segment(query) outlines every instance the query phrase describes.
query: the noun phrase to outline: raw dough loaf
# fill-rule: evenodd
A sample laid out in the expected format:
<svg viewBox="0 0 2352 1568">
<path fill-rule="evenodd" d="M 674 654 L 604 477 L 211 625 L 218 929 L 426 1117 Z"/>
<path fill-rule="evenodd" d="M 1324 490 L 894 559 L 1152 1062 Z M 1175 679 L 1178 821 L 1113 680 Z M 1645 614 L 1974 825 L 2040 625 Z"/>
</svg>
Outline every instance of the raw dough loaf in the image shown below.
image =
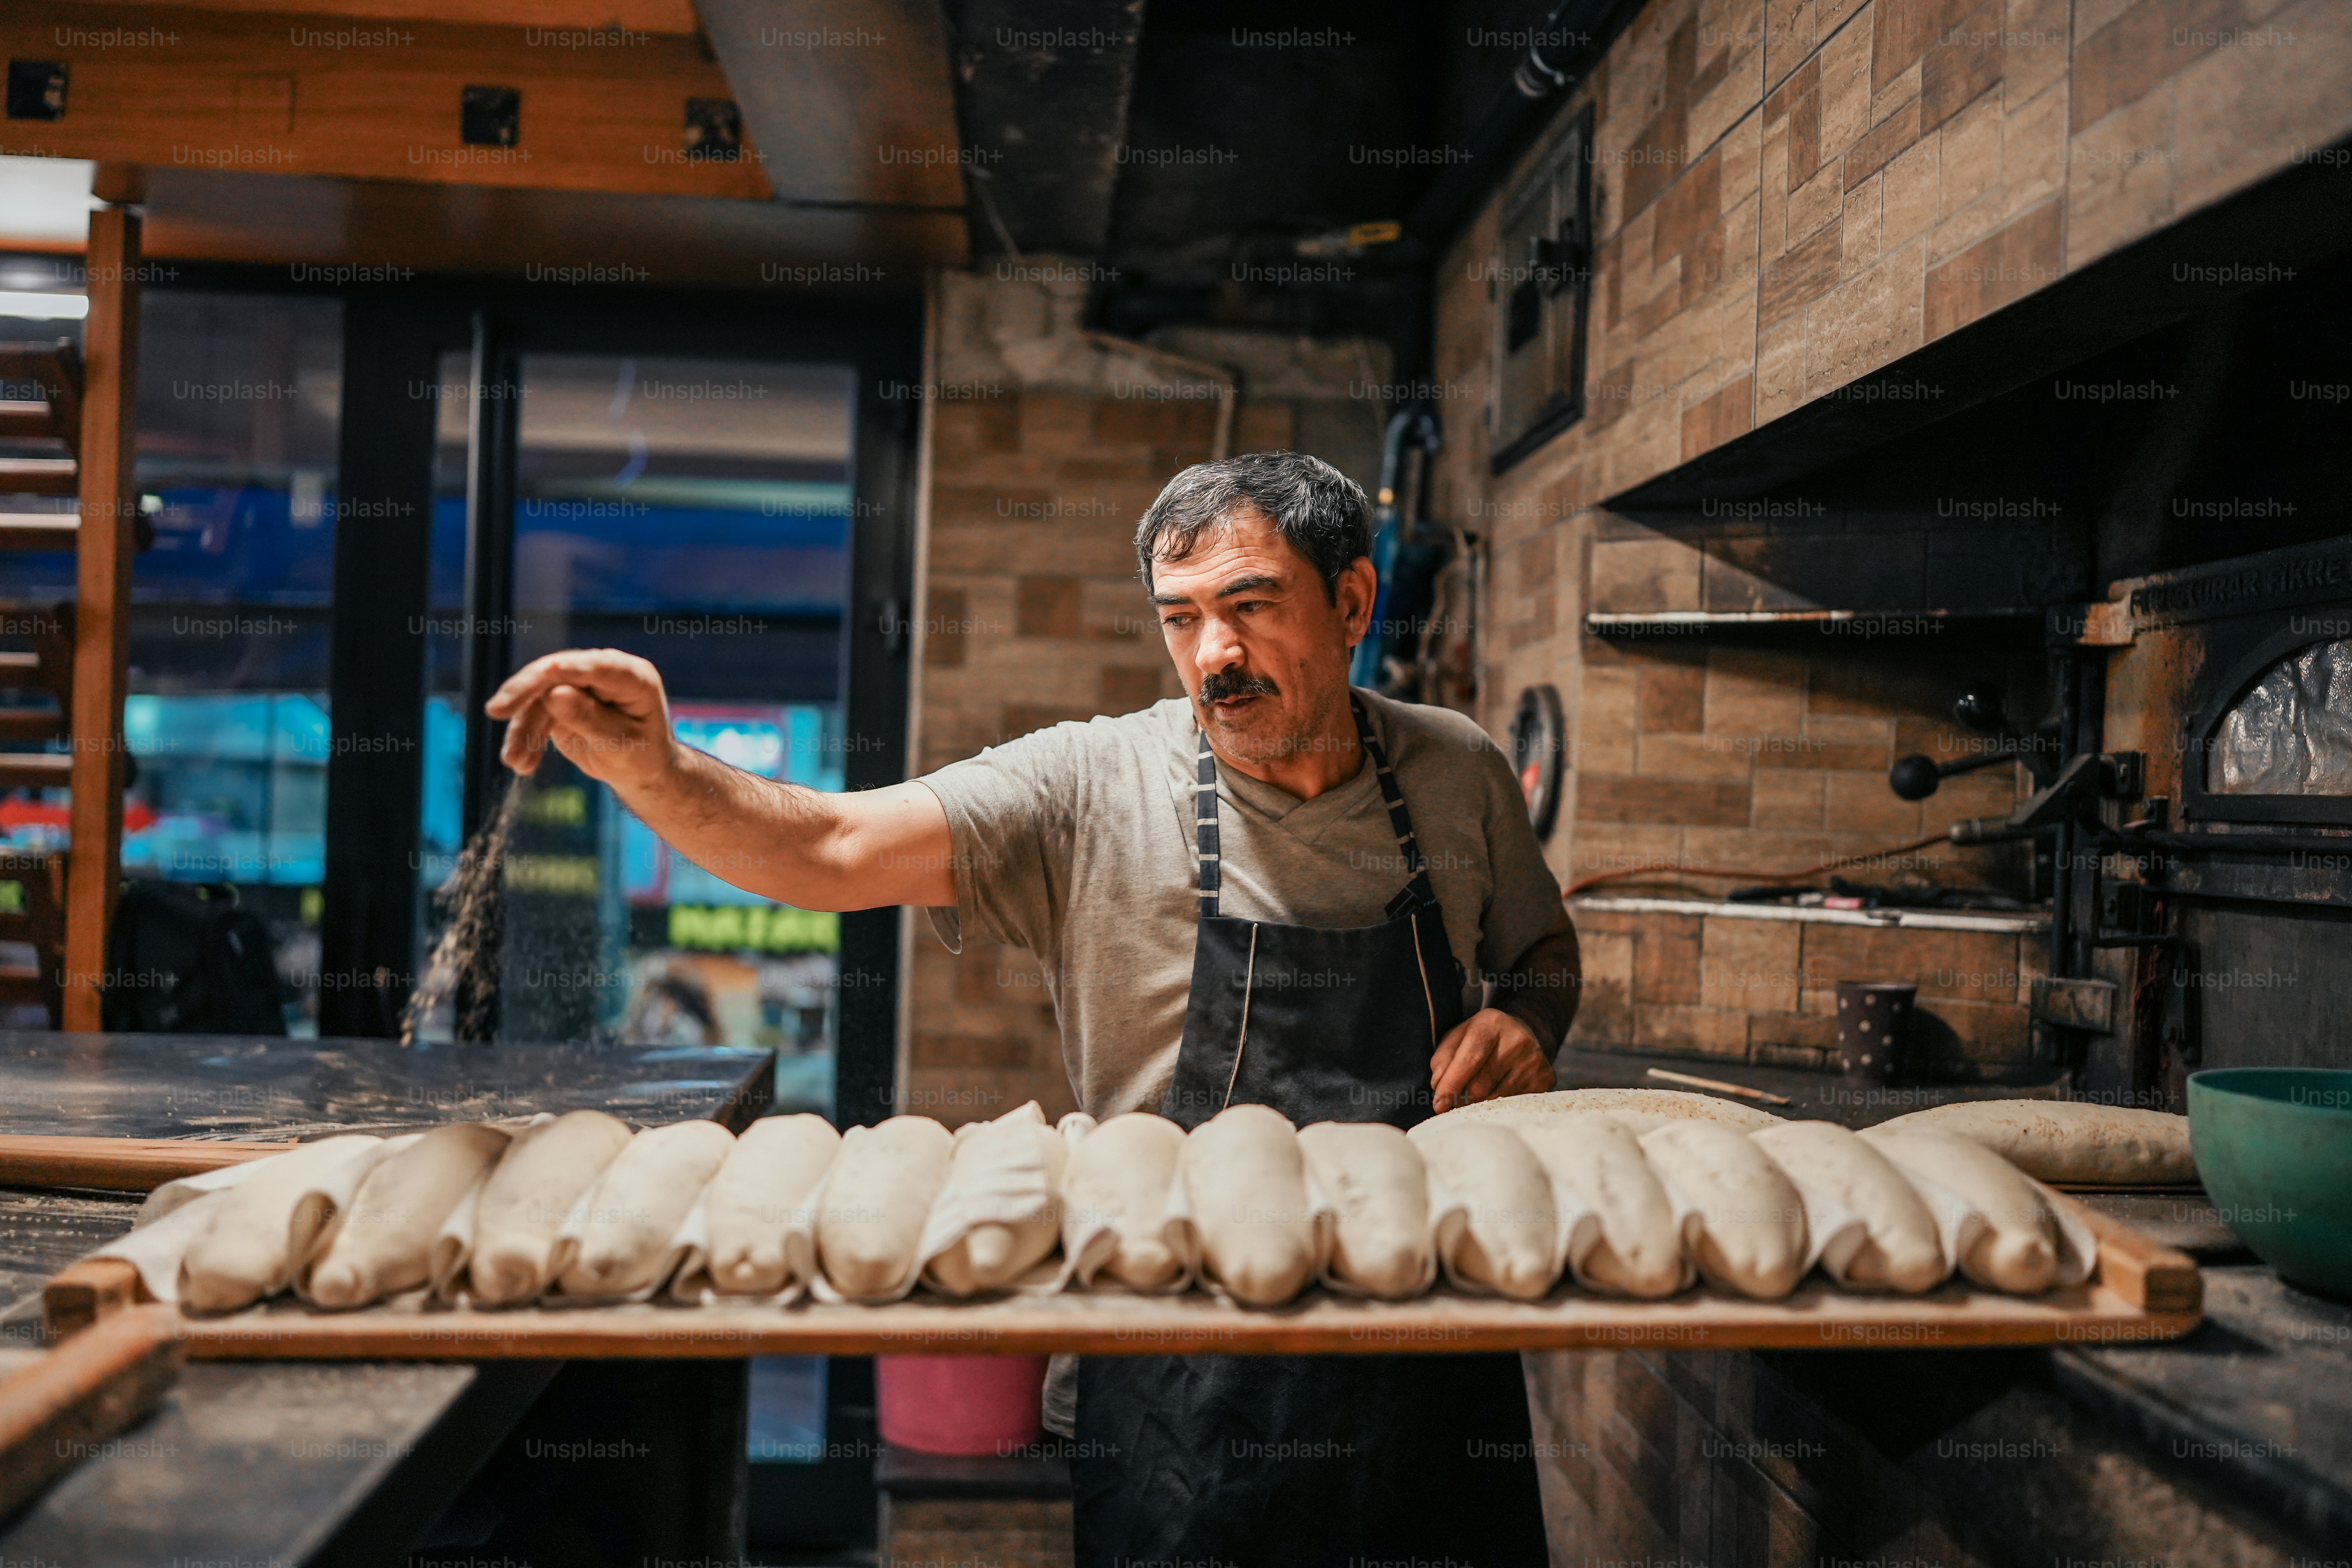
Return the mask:
<svg viewBox="0 0 2352 1568">
<path fill-rule="evenodd" d="M 1643 1135 L 1639 1142 L 1654 1170 L 1698 1210 L 1701 1228 L 1693 1257 L 1701 1273 L 1712 1283 L 1758 1300 L 1775 1300 L 1791 1291 L 1807 1268 L 1807 1235 L 1802 1197 L 1787 1176 L 1747 1134 L 1714 1121 L 1689 1120 L 1667 1123 Z"/>
<path fill-rule="evenodd" d="M 349 1162 L 364 1157 L 385 1141 L 370 1135 L 343 1135 L 298 1146 L 288 1153 L 272 1156 L 226 1194 L 210 1223 L 182 1258 L 177 1293 L 183 1303 L 200 1311 L 237 1310 L 285 1288 L 292 1281 L 333 1215 L 334 1204 L 316 1188 Z"/>
<path fill-rule="evenodd" d="M 935 1220 L 943 1210 L 960 1226 L 974 1215 L 983 1215 L 929 1260 L 925 1281 L 948 1295 L 961 1297 L 1013 1285 L 1055 1248 L 1061 1231 L 1060 1190 L 1070 1145 L 1045 1120 L 1033 1100 L 1005 1116 L 959 1129 Z"/>
<path fill-rule="evenodd" d="M 844 1298 L 863 1300 L 894 1300 L 912 1287 L 924 1226 L 949 1169 L 954 1138 L 941 1123 L 923 1115 L 899 1115 L 846 1135 L 826 1179 L 817 1226 L 817 1258 L 826 1282 Z"/>
<path fill-rule="evenodd" d="M 1228 1108 L 1187 1135 L 1181 1163 L 1209 1276 L 1244 1304 L 1275 1306 L 1291 1300 L 1312 1279 L 1318 1265 L 1317 1230 L 1307 1194 L 1304 1156 L 1290 1121 L 1265 1105 L 1244 1104 Z"/>
<path fill-rule="evenodd" d="M 2054 1283 L 2061 1262 L 2057 1232 L 2040 1194 L 2030 1179 L 2000 1156 L 1966 1138 L 1935 1130 L 1895 1129 L 1889 1124 L 1866 1130 L 1860 1135 L 1906 1173 L 1946 1189 L 1982 1216 L 1987 1224 L 1962 1245 L 1958 1264 L 1972 1281 L 2013 1294 L 2035 1294 Z"/>
<path fill-rule="evenodd" d="M 1438 1256 L 1455 1283 L 1521 1300 L 1536 1300 L 1551 1290 L 1561 1262 L 1558 1205 L 1548 1173 L 1526 1142 L 1507 1125 L 1451 1122 L 1442 1117 L 1421 1123 L 1407 1135 L 1422 1153 L 1433 1178 L 1459 1201 L 1459 1209 L 1438 1206 Z"/>
<path fill-rule="evenodd" d="M 1674 1121 L 1692 1119 L 1717 1121 L 1748 1131 L 1777 1124 L 1781 1119 L 1763 1110 L 1708 1095 L 1677 1090 L 1619 1088 L 1559 1090 L 1506 1097 L 1460 1107 L 1432 1120 L 1442 1122 L 1491 1122 L 1517 1126 L 1562 1113 L 1587 1111 L 1607 1112 L 1627 1124 L 1637 1135 Z"/>
<path fill-rule="evenodd" d="M 1791 1121 L 1749 1135 L 1802 1189 L 1817 1189 L 1864 1221 L 1868 1237 L 1845 1258 L 1823 1261 L 1843 1286 L 1916 1293 L 1937 1288 L 1951 1272 L 1933 1214 L 1905 1175 L 1879 1150 L 1846 1128 L 1825 1121 Z"/>
<path fill-rule="evenodd" d="M 1514 1126 L 1552 1180 L 1576 1194 L 1598 1215 L 1601 1238 L 1575 1263 L 1579 1281 L 1597 1290 L 1637 1298 L 1655 1298 L 1672 1294 L 1691 1282 L 1693 1273 L 1671 1198 L 1651 1168 L 1634 1131 L 1616 1117 L 1593 1111 L 1563 1111 L 1529 1119 Z"/>
<path fill-rule="evenodd" d="M 432 1272 L 434 1243 L 442 1226 L 467 1193 L 487 1176 L 511 1140 L 508 1130 L 479 1124 L 452 1124 L 431 1130 L 404 1150 L 384 1158 L 366 1174 L 330 1237 L 305 1268 L 301 1292 L 315 1304 L 331 1309 L 354 1308 L 427 1283 Z"/>
<path fill-rule="evenodd" d="M 561 1261 L 557 1281 L 563 1295 L 578 1300 L 635 1296 L 659 1287 L 680 1259 L 676 1245 L 680 1228 L 709 1181 L 719 1172 L 734 1148 L 734 1134 L 718 1122 L 699 1119 L 639 1131 L 603 1172 L 584 1201 L 575 1245 Z"/>
<path fill-rule="evenodd" d="M 1309 1171 L 1337 1211 L 1336 1232 L 1326 1270 L 1339 1284 L 1372 1297 L 1393 1300 L 1417 1295 L 1432 1283 L 1435 1264 L 1430 1228 L 1426 1167 L 1419 1152 L 1402 1130 L 1382 1122 L 1321 1122 L 1301 1129 L 1297 1134 Z"/>
<path fill-rule="evenodd" d="M 467 1269 L 473 1298 L 486 1305 L 517 1304 L 535 1299 L 551 1283 L 558 1237 L 580 1200 L 632 1138 L 627 1125 L 602 1110 L 575 1110 L 516 1136 L 480 1192 Z"/>
<path fill-rule="evenodd" d="M 1168 1289 L 1183 1276 L 1187 1261 L 1171 1243 L 1167 1224 L 1171 1194 L 1187 1140 L 1181 1125 L 1152 1113 L 1138 1111 L 1114 1116 L 1084 1133 L 1071 1152 L 1064 1175 L 1066 1230 L 1074 1257 L 1084 1237 L 1107 1230 L 1112 1240 L 1107 1257 L 1086 1263 L 1117 1283 L 1145 1291 Z"/>
<path fill-rule="evenodd" d="M 2166 1112 L 2070 1100 L 2002 1100 L 1956 1103 L 1906 1114 L 1881 1124 L 1887 1131 L 1929 1130 L 1963 1136 L 1998 1153 L 2029 1175 L 2045 1182 L 2095 1184 L 2187 1184 L 2198 1179 L 2187 1117 Z"/>
<path fill-rule="evenodd" d="M 788 1255 L 788 1236 L 814 1229 L 810 1200 L 842 1143 L 840 1133 L 822 1116 L 802 1113 L 760 1119 L 742 1133 L 703 1195 L 709 1284 L 721 1294 L 766 1295 L 776 1293 L 813 1264 L 813 1255 L 798 1259 Z"/>
</svg>

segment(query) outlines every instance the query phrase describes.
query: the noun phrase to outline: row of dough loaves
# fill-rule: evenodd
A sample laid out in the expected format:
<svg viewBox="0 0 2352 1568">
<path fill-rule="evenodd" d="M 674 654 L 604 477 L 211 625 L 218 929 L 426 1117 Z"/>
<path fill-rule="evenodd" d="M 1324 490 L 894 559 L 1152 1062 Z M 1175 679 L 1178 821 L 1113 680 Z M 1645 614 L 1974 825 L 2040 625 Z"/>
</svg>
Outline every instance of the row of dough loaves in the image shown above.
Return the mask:
<svg viewBox="0 0 2352 1568">
<path fill-rule="evenodd" d="M 1937 1131 L 1967 1138 L 1993 1151 L 2037 1180 L 2054 1183 L 2115 1184 L 2181 1184 L 2198 1180 L 2187 1117 L 2174 1113 L 2080 1100 L 2003 1099 L 1956 1102 L 1912 1112 L 1880 1124 L 1883 1131 Z M 1484 1101 L 1447 1112 L 1443 1120 L 1519 1125 L 1569 1111 L 1604 1110 L 1643 1132 L 1672 1120 L 1700 1117 L 1752 1131 L 1780 1124 L 1783 1119 L 1756 1108 L 1684 1091 L 1644 1089 L 1585 1089 L 1549 1091 Z"/>
<path fill-rule="evenodd" d="M 1756 1299 L 1783 1297 L 1815 1266 L 1845 1289 L 1919 1292 L 1959 1272 L 1980 1286 L 2025 1294 L 2086 1278 L 2096 1245 L 2027 1175 L 1975 1142 L 1931 1127 L 1851 1131 L 1829 1122 L 1744 1121 L 1654 1101 L 1612 1111 L 1570 1108 L 1506 1119 L 1447 1115 L 1404 1132 L 1382 1123 L 1319 1123 L 1300 1130 L 1265 1106 L 1234 1106 L 1192 1132 L 1148 1112 L 1048 1124 L 1035 1104 L 951 1131 L 929 1117 L 902 1116 L 842 1135 L 814 1115 L 766 1118 L 738 1137 L 707 1121 L 636 1131 L 596 1110 L 541 1118 L 520 1129 L 464 1123 L 392 1139 L 341 1136 L 157 1190 L 132 1235 L 106 1249 L 138 1262 L 157 1294 L 203 1310 L 233 1310 L 289 1288 L 319 1308 L 349 1309 L 418 1289 L 486 1306 L 723 1296 L 883 1302 L 923 1286 L 946 1296 L 1071 1287 L 1178 1292 L 1198 1284 L 1246 1305 L 1279 1305 L 1317 1281 L 1339 1293 L 1402 1300 L 1444 1279 L 1468 1291 L 1534 1300 L 1568 1278 L 1601 1294 L 1666 1297 L 1699 1280 Z"/>
<path fill-rule="evenodd" d="M 1857 1134 L 1829 1121 L 1776 1122 L 1750 1132 L 1709 1117 L 1663 1113 L 1645 1131 L 1609 1112 L 1574 1110 L 1506 1122 L 1435 1119 L 1403 1134 L 1383 1124 L 1323 1123 L 1296 1131 L 1265 1107 L 1230 1108 L 1184 1140 L 1185 1200 L 1206 1280 L 1244 1302 L 1267 1306 L 1288 1300 L 1312 1277 L 1339 1290 L 1395 1299 L 1418 1293 L 1439 1273 L 1464 1290 L 1533 1300 L 1549 1293 L 1564 1275 L 1598 1294 L 1647 1299 L 1671 1295 L 1700 1279 L 1725 1290 L 1764 1300 L 1786 1296 L 1814 1267 L 1846 1289 L 1917 1293 L 1941 1286 L 1957 1268 L 1977 1285 L 2021 1295 L 2086 1279 L 2095 1258 L 2095 1237 L 2009 1163 L 1969 1140 L 1930 1130 Z"/>
</svg>

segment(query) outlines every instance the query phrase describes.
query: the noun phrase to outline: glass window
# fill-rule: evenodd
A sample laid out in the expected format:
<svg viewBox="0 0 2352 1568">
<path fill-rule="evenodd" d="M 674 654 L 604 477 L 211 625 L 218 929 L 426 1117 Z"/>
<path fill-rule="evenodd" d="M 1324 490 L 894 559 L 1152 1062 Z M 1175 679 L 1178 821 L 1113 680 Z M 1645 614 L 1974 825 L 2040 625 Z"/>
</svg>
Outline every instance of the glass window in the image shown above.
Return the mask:
<svg viewBox="0 0 2352 1568">
<path fill-rule="evenodd" d="M 2208 790 L 2218 795 L 2352 796 L 2352 640 L 2340 639 L 2307 647 L 2276 663 L 2223 717 L 2208 763 Z"/>
<path fill-rule="evenodd" d="M 125 874 L 230 884 L 271 926 L 293 1032 L 315 1034 L 327 750 L 327 665 L 341 367 L 341 304 L 333 299 L 149 288 L 142 295 L 136 479 L 154 542 L 134 558 L 126 739 L 136 773 L 125 797 Z M 37 612 L 74 597 L 74 555 L 61 552 L 0 554 L 0 605 Z M 0 825 L 14 847 L 59 847 L 66 837 L 66 791 L 20 792 L 0 806 Z M 0 339 L 80 341 L 78 318 L 0 319 Z M 51 295 L 79 294 L 79 264 L 48 261 Z M 10 510 L 70 513 L 73 498 L 10 498 Z"/>
<path fill-rule="evenodd" d="M 548 354 L 523 358 L 514 525 L 515 664 L 570 647 L 614 647 L 643 655 L 662 668 L 680 740 L 761 775 L 833 791 L 844 786 L 843 655 L 848 584 L 854 375 L 845 368 L 715 361 Z M 831 1112 L 837 918 L 772 903 L 679 858 L 593 781 L 553 758 L 535 782 L 508 859 L 500 1032 L 510 1038 L 608 1038 L 637 1043 L 777 1047 L 779 1107 Z M 462 646 L 468 360 L 454 353 L 444 363 L 428 679 L 426 795 L 420 828 L 421 880 L 437 888 L 455 863 L 462 789 Z M 427 903 L 423 952 L 430 952 L 437 914 Z"/>
</svg>

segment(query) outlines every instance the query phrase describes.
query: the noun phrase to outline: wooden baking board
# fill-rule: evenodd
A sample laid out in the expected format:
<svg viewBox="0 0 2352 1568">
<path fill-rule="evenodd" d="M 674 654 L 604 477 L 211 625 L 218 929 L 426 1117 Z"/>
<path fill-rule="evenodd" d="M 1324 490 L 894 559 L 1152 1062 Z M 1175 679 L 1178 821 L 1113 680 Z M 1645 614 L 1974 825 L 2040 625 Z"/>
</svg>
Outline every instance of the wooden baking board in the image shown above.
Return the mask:
<svg viewBox="0 0 2352 1568">
<path fill-rule="evenodd" d="M 1285 1310 L 1245 1310 L 1197 1292 L 1171 1298 L 1087 1291 L 957 1303 L 923 1296 L 888 1306 L 797 1305 L 625 1306 L 489 1310 L 426 1307 L 412 1298 L 351 1313 L 323 1313 L 286 1300 L 221 1318 L 183 1317 L 187 1354 L 201 1359 L 488 1360 L 519 1358 L 726 1358 L 777 1354 L 1359 1353 L 1609 1348 L 1918 1348 L 2149 1342 L 2180 1337 L 2200 1321 L 2199 1309 L 2148 1310 L 2096 1284 L 2021 1300 L 1954 1286 L 1919 1298 L 1868 1297 L 1813 1284 L 1778 1302 L 1759 1302 L 1698 1290 L 1662 1302 L 1613 1301 L 1570 1291 L 1535 1304 L 1468 1297 L 1444 1289 L 1411 1302 L 1381 1303 L 1315 1293 Z"/>
<path fill-rule="evenodd" d="M 108 1441 L 151 1412 L 176 1378 L 184 1355 L 178 1315 L 162 1306 L 131 1306 L 86 1333 L 78 1334 L 53 1349 L 10 1352 L 0 1368 L 0 1517 L 12 1512 L 56 1477 L 105 1450 Z"/>
<path fill-rule="evenodd" d="M 735 1303 L 482 1310 L 427 1303 L 421 1291 L 362 1310 L 331 1314 L 286 1298 L 222 1317 L 181 1313 L 179 1331 L 190 1356 L 202 1359 L 417 1360 L 728 1358 L 772 1354 L 1358 1353 L 1601 1348 L 1917 1348 L 2149 1342 L 2180 1337 L 2201 1320 L 2201 1282 L 2193 1259 L 2062 1194 L 2054 1198 L 2098 1235 L 2098 1268 L 2088 1285 L 2018 1299 L 1956 1284 L 1920 1298 L 1846 1293 L 1816 1279 L 1780 1301 L 1755 1301 L 1702 1289 L 1661 1302 L 1605 1300 L 1570 1288 L 1533 1304 L 1475 1297 L 1444 1288 L 1409 1302 L 1374 1302 L 1316 1291 L 1281 1310 L 1246 1310 L 1202 1292 L 1150 1298 L 1112 1290 L 955 1301 L 922 1295 L 888 1306 Z M 109 1319 L 142 1300 L 141 1280 L 127 1262 L 100 1258 L 79 1262 L 52 1279 L 44 1296 L 48 1326 L 60 1336 Z"/>
</svg>

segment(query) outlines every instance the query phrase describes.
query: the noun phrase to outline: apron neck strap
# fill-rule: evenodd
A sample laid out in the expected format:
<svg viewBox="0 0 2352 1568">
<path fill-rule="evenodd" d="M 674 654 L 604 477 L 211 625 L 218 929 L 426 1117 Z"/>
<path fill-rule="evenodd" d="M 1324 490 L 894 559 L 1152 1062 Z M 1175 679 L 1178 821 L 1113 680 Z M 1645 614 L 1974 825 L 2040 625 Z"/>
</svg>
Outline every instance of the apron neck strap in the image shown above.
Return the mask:
<svg viewBox="0 0 2352 1568">
<path fill-rule="evenodd" d="M 1372 731 L 1361 697 L 1350 690 L 1349 699 L 1359 742 L 1373 769 L 1403 863 L 1412 874 L 1408 883 L 1391 902 L 1387 913 L 1391 920 L 1417 906 L 1434 907 L 1436 902 L 1416 840 L 1412 819 L 1386 752 Z M 1220 868 L 1217 772 L 1214 754 L 1203 728 L 1199 732 L 1196 780 L 1196 826 L 1197 881 L 1202 918 L 1216 918 L 1219 913 Z"/>
</svg>

